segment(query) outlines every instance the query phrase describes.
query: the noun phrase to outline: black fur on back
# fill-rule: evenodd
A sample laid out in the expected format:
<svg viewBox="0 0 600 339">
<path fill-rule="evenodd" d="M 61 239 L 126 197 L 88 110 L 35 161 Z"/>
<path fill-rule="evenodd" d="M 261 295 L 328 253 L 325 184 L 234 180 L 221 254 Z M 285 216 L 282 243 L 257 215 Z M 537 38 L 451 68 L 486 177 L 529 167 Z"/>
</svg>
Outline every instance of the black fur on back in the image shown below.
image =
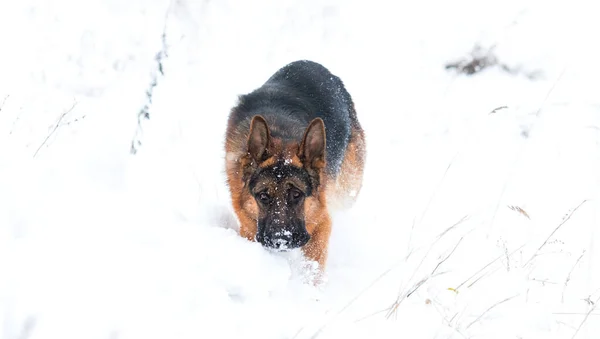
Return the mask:
<svg viewBox="0 0 600 339">
<path fill-rule="evenodd" d="M 338 77 L 329 72 L 326 68 L 319 64 L 311 61 L 302 60 L 290 63 L 279 70 L 266 81 L 261 87 L 246 95 L 240 96 L 239 103 L 233 110 L 230 119 L 230 124 L 240 124 L 249 126 L 249 122 L 254 115 L 260 114 L 267 120 L 272 137 L 298 141 L 302 139 L 305 130 L 312 119 L 319 117 L 324 121 L 326 132 L 326 149 L 327 173 L 336 176 L 340 169 L 351 134 L 351 126 L 357 121 L 351 97 Z"/>
</svg>

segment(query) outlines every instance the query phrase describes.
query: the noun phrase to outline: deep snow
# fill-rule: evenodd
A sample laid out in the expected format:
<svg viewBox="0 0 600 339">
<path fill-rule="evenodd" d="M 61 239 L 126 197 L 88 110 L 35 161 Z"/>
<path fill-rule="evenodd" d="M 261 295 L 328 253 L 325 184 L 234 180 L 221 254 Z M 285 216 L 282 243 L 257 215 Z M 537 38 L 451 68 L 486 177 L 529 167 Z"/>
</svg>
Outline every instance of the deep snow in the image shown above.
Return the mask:
<svg viewBox="0 0 600 339">
<path fill-rule="evenodd" d="M 3 338 L 497 338 L 597 338 L 600 333 L 600 272 L 599 233 L 600 151 L 599 53 L 595 45 L 600 27 L 594 2 L 549 3 L 529 2 L 424 1 L 417 3 L 341 1 L 200 1 L 32 0 L 0 3 L 0 243 L 0 333 Z M 237 236 L 224 182 L 223 141 L 226 118 L 238 95 L 256 88 L 281 66 L 299 58 L 321 62 L 346 83 L 367 134 L 368 157 L 363 191 L 355 208 L 334 218 L 326 285 L 316 289 L 306 282 L 313 274 L 297 253 L 274 254 Z M 476 43 L 493 50 L 500 62 L 542 75 L 536 81 L 493 68 L 469 77 L 444 70 L 444 63 L 466 56 Z M 129 154 L 137 128 L 137 114 L 147 101 L 146 91 L 157 74 L 147 121 L 143 121 L 138 154 Z M 162 75 L 156 73 L 163 32 L 167 46 Z"/>
</svg>

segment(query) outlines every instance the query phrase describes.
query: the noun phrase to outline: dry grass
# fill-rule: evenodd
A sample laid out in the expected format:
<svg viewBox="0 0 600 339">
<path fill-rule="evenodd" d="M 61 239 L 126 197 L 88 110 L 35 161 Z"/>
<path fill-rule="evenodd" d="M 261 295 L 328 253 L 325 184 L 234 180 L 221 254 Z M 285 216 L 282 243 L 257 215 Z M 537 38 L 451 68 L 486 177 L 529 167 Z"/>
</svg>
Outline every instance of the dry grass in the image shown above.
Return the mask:
<svg viewBox="0 0 600 339">
<path fill-rule="evenodd" d="M 482 48 L 479 44 L 475 44 L 468 56 L 445 64 L 445 69 L 450 70 L 455 70 L 457 74 L 463 74 L 469 76 L 476 74 L 486 69 L 492 68 L 496 67 L 507 73 L 514 75 L 522 75 L 531 80 L 536 80 L 542 77 L 542 72 L 539 70 L 535 70 L 531 71 L 525 70 L 518 66 L 510 66 L 499 61 L 497 56 L 494 53 L 495 45 L 488 48 Z"/>
<path fill-rule="evenodd" d="M 6 95 L 2 101 L 2 103 L 0 103 L 0 112 L 2 111 L 3 107 L 6 102 L 6 101 L 9 97 L 9 95 Z"/>
<path fill-rule="evenodd" d="M 562 221 L 548 236 L 545 240 L 538 248 L 531 258 L 523 265 L 526 266 L 534 259 L 538 256 L 540 251 L 548 242 L 554 235 L 572 216 L 587 200 L 583 200 L 581 203 L 572 210 L 564 217 Z"/>
<path fill-rule="evenodd" d="M 152 103 L 154 90 L 158 84 L 159 78 L 164 76 L 164 64 L 168 56 L 167 31 L 167 22 L 173 5 L 173 1 L 169 1 L 169 5 L 165 13 L 163 28 L 161 36 L 161 49 L 155 54 L 156 67 L 152 74 L 151 80 L 146 90 L 146 102 L 138 112 L 137 115 L 137 127 L 130 148 L 130 153 L 135 155 L 142 144 L 141 137 L 142 139 L 142 121 L 150 119 L 150 111 Z"/>
<path fill-rule="evenodd" d="M 519 295 L 514 295 L 496 303 L 491 306 L 487 309 L 473 321 L 466 326 L 466 330 L 467 329 L 480 320 L 486 314 L 496 307 L 504 303 L 513 299 Z"/>
<path fill-rule="evenodd" d="M 529 215 L 525 210 L 518 206 L 513 206 L 509 205 L 508 208 L 524 216 L 528 219 L 531 219 Z"/>
<path fill-rule="evenodd" d="M 69 109 L 62 113 L 58 120 L 53 127 L 50 132 L 46 137 L 39 147 L 37 149 L 33 155 L 34 159 L 35 158 L 44 145 L 45 146 L 48 141 L 52 135 L 54 135 L 58 129 L 62 124 L 63 119 L 74 109 L 78 102 L 74 102 L 72 106 Z"/>
<path fill-rule="evenodd" d="M 587 250 L 583 250 L 582 254 L 581 254 L 572 267 L 568 274 L 566 279 L 565 280 L 563 289 L 561 297 L 561 302 L 565 303 L 564 302 L 564 295 L 568 284 L 571 278 L 571 276 L 574 270 L 585 254 Z"/>
<path fill-rule="evenodd" d="M 403 301 L 409 297 L 414 293 L 430 279 L 441 274 L 437 272 L 441 265 L 449 259 L 454 253 L 465 237 L 461 237 L 449 253 L 449 254 L 439 261 L 431 271 L 431 272 L 406 289 L 401 289 L 401 290 L 396 299 L 388 309 L 387 308 L 386 318 L 390 318 L 392 315 L 396 315 L 399 308 Z M 468 216 L 464 216 L 457 222 L 439 234 L 429 248 L 427 252 L 423 257 L 411 276 L 408 281 L 414 281 L 415 276 L 418 272 L 436 244 L 449 233 L 449 232 L 468 219 Z"/>
<path fill-rule="evenodd" d="M 589 317 L 593 312 L 596 308 L 598 304 L 599 301 L 600 303 L 600 297 L 598 297 L 594 303 L 593 303 L 591 308 L 590 306 L 590 309 L 586 314 L 584 318 L 576 330 L 571 339 L 575 339 L 583 326 L 587 321 Z"/>
</svg>

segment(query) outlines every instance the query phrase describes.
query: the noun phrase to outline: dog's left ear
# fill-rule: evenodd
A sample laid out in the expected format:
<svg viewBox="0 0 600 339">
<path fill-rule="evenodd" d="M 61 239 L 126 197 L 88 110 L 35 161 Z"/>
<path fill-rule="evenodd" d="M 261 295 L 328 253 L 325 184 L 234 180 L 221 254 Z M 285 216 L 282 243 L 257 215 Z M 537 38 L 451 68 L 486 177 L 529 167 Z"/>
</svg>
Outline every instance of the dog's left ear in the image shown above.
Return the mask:
<svg viewBox="0 0 600 339">
<path fill-rule="evenodd" d="M 261 115 L 255 115 L 251 121 L 247 145 L 248 152 L 252 157 L 255 160 L 259 163 L 263 161 L 267 158 L 268 154 L 267 155 L 270 142 L 270 134 L 268 126 L 266 121 Z"/>
<path fill-rule="evenodd" d="M 299 148 L 299 156 L 306 166 L 317 169 L 324 167 L 325 161 L 326 133 L 324 123 L 321 118 L 314 118 L 307 128 Z"/>
</svg>

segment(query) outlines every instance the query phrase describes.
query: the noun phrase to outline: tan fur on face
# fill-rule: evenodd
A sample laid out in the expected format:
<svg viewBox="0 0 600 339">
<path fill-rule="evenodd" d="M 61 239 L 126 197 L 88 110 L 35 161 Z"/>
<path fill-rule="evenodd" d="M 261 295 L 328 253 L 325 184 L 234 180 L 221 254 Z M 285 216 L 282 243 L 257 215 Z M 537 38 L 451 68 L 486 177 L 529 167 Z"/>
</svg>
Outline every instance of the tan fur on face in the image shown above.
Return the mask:
<svg viewBox="0 0 600 339">
<path fill-rule="evenodd" d="M 259 167 L 264 168 L 271 166 L 272 166 L 276 163 L 277 159 L 276 157 L 271 157 L 269 158 L 261 163 L 260 163 Z"/>
</svg>

